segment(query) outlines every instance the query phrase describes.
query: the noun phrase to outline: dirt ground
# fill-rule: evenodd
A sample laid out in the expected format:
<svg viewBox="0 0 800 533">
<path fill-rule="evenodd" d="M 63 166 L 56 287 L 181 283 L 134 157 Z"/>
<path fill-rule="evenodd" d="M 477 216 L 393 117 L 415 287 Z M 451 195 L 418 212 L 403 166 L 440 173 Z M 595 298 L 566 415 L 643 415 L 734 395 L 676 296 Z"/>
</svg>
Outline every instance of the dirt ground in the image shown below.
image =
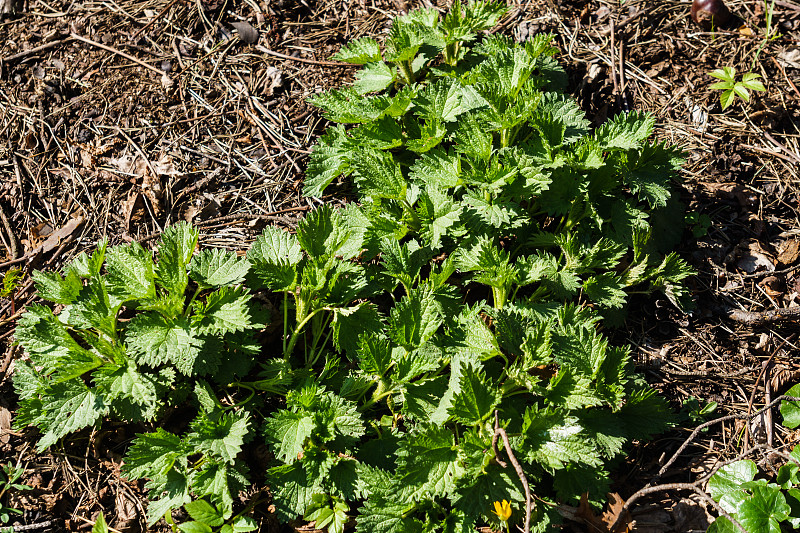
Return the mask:
<svg viewBox="0 0 800 533">
<path fill-rule="evenodd" d="M 201 229 L 201 244 L 244 251 L 266 223 L 290 228 L 315 202 L 300 195 L 308 151 L 327 124 L 305 100 L 315 92 L 351 81 L 354 69 L 328 61 L 344 42 L 365 35 L 385 37 L 392 16 L 420 5 L 446 7 L 447 2 L 391 0 L 84 0 L 30 0 L 0 22 L 0 276 L 16 265 L 25 269 L 58 267 L 106 235 L 112 244 L 153 241 L 164 226 L 186 219 Z M 687 402 L 718 402 L 716 415 L 736 415 L 703 431 L 668 464 L 700 420 L 686 417 L 677 429 L 635 449 L 614 475 L 614 491 L 624 499 L 649 483 L 690 483 L 715 465 L 746 453 L 767 472 L 777 469 L 800 436 L 780 425 L 776 409 L 745 423 L 746 418 L 800 381 L 798 325 L 800 282 L 800 2 L 740 0 L 727 3 L 737 20 L 708 32 L 691 21 L 689 1 L 538 0 L 513 3 L 496 30 L 523 40 L 538 32 L 552 32 L 570 79 L 570 89 L 595 125 L 623 110 L 644 110 L 657 117 L 657 136 L 686 150 L 682 199 L 696 219 L 684 236 L 681 253 L 699 273 L 691 281 L 697 308 L 686 316 L 664 301 L 635 301 L 626 327 L 610 332 L 614 342 L 630 344 L 641 372 L 679 408 Z M 12 497 L 8 503 L 25 510 L 18 523 L 39 531 L 88 530 L 101 509 L 122 532 L 143 529 L 144 487 L 120 477 L 119 460 L 132 433 L 106 425 L 100 433 L 80 433 L 46 454 L 34 454 L 35 435 L 10 430 L 15 404 L 10 377 L 18 351 L 10 342 L 19 312 L 35 299 L 27 276 L 14 297 L 0 300 L 0 463 L 14 462 L 26 468 L 22 480 L 34 489 Z M 690 492 L 664 489 L 639 500 L 631 507 L 639 532 L 705 531 L 712 509 Z M 759 74 L 767 90 L 722 110 L 710 71 L 726 66 Z M 280 531 L 265 508 L 258 517 L 264 531 Z M 322 201 L 341 204 L 348 193 L 345 183 Z M 589 526 L 575 521 L 566 530 L 589 531 Z"/>
</svg>

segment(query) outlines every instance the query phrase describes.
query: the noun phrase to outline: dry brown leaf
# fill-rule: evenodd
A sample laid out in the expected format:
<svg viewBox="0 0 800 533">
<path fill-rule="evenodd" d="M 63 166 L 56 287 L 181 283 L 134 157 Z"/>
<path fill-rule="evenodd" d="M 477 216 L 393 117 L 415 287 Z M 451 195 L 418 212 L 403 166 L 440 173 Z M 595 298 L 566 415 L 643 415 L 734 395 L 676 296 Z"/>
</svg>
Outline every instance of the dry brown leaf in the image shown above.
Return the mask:
<svg viewBox="0 0 800 533">
<path fill-rule="evenodd" d="M 794 264 L 800 257 L 800 240 L 796 239 L 787 239 L 780 244 L 778 251 L 777 261 L 781 264 L 787 266 Z"/>
<path fill-rule="evenodd" d="M 630 513 L 624 507 L 625 500 L 618 493 L 607 493 L 608 503 L 607 510 L 602 513 L 601 520 L 606 526 L 606 530 L 615 533 L 626 533 L 630 531 L 629 525 L 633 522 Z M 617 523 L 617 527 L 611 530 L 615 523 Z"/>
<path fill-rule="evenodd" d="M 49 234 L 46 240 L 42 244 L 32 251 L 28 252 L 28 255 L 36 255 L 40 253 L 47 253 L 59 247 L 64 241 L 72 239 L 83 228 L 85 220 L 83 216 L 78 216 L 71 219 L 65 225 Z"/>
<path fill-rule="evenodd" d="M 127 200 L 124 200 L 121 204 L 122 213 L 125 224 L 125 228 L 128 233 L 131 229 L 131 224 L 140 222 L 144 213 L 145 207 L 142 194 L 136 191 L 131 191 Z"/>
<path fill-rule="evenodd" d="M 5 407 L 0 406 L 0 443 L 7 444 L 10 438 L 11 423 L 12 419 L 10 411 Z"/>
</svg>

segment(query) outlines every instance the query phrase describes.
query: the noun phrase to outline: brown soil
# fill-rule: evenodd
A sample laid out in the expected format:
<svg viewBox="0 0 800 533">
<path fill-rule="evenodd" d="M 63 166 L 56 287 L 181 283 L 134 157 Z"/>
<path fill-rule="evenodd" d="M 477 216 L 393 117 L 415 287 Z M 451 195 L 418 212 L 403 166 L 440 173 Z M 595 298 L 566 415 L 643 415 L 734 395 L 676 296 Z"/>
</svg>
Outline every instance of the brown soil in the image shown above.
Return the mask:
<svg viewBox="0 0 800 533">
<path fill-rule="evenodd" d="M 266 223 L 290 227 L 315 203 L 300 194 L 308 151 L 327 123 L 305 99 L 318 91 L 350 82 L 353 70 L 325 62 L 346 41 L 364 35 L 385 36 L 392 15 L 431 1 L 377 0 L 273 0 L 238 2 L 207 0 L 31 1 L 0 24 L 0 276 L 15 265 L 30 269 L 59 266 L 106 235 L 112 243 L 152 241 L 166 225 L 186 219 L 200 228 L 202 245 L 244 250 Z M 688 2 L 574 0 L 556 1 L 515 2 L 497 30 L 523 40 L 537 32 L 554 32 L 574 95 L 596 125 L 621 110 L 644 110 L 657 116 L 657 136 L 687 150 L 682 197 L 690 212 L 711 219 L 707 232 L 686 233 L 681 253 L 699 272 L 692 281 L 697 308 L 682 316 L 665 300 L 636 302 L 626 327 L 611 333 L 616 342 L 630 344 L 641 372 L 679 408 L 688 400 L 718 403 L 718 415 L 755 412 L 798 382 L 798 313 L 782 312 L 765 321 L 753 313 L 797 307 L 800 290 L 800 176 L 800 3 L 775 0 L 771 39 L 765 39 L 765 4 L 740 0 L 728 4 L 739 20 L 709 33 L 691 22 Z M 15 403 L 10 380 L 18 350 L 9 343 L 18 313 L 35 298 L 26 278 L 13 300 L 0 300 L 0 462 L 15 462 L 25 467 L 23 481 L 35 488 L 8 502 L 25 511 L 19 523 L 53 531 L 89 529 L 99 510 L 114 518 L 110 525 L 127 532 L 143 526 L 144 487 L 120 478 L 119 458 L 136 429 L 110 426 L 95 434 L 81 433 L 47 454 L 34 454 L 35 435 L 10 431 Z M 691 482 L 716 464 L 748 452 L 767 472 L 786 461 L 777 452 L 791 450 L 800 433 L 784 428 L 776 415 L 716 424 L 697 437 L 660 478 L 661 482 Z M 708 506 L 690 493 L 672 490 L 651 494 L 630 507 L 640 532 L 705 530 Z M 614 475 L 614 490 L 624 498 L 648 484 L 699 422 L 687 419 L 674 431 L 636 449 Z M 725 65 L 760 74 L 767 90 L 722 112 L 709 72 Z M 266 508 L 258 514 L 265 531 L 279 531 Z M 579 512 L 571 528 L 577 532 L 589 529 Z M 341 203 L 342 190 L 324 201 Z"/>
</svg>

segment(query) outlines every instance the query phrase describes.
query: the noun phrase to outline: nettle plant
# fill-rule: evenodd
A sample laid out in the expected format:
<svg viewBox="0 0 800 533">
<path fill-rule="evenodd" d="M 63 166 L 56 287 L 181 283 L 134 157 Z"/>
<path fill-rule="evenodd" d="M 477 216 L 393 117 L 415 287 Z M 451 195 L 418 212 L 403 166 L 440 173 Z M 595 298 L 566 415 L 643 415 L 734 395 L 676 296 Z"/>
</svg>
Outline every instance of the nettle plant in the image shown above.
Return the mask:
<svg viewBox="0 0 800 533">
<path fill-rule="evenodd" d="M 242 492 L 252 478 L 267 485 L 280 520 L 313 519 L 317 527 L 340 533 L 354 517 L 357 532 L 473 531 L 477 526 L 502 524 L 492 511 L 505 499 L 503 517 L 518 523 L 525 517 L 526 499 L 518 473 L 502 466 L 509 451 L 515 454 L 534 495 L 532 527 L 538 531 L 559 520 L 554 503 L 578 500 L 585 491 L 600 505 L 608 487 L 608 470 L 627 444 L 666 429 L 673 419 L 665 403 L 635 374 L 627 349 L 610 346 L 599 327 L 619 318 L 630 294 L 662 291 L 678 305 L 686 299 L 687 265 L 669 250 L 681 214 L 671 189 L 681 157 L 677 150 L 648 140 L 654 121 L 644 114 L 625 114 L 592 131 L 577 105 L 562 93 L 566 77 L 555 61 L 549 35 L 520 44 L 498 35 L 477 36 L 494 25 L 506 8 L 498 3 L 456 3 L 446 16 L 423 9 L 395 19 L 384 46 L 364 37 L 343 48 L 337 59 L 365 65 L 354 86 L 318 95 L 311 101 L 341 125 L 329 128 L 311 154 L 305 193 L 318 196 L 338 177 L 353 176 L 359 200 L 342 209 L 319 208 L 302 219 L 295 234 L 268 226 L 243 258 L 218 249 L 194 253 L 198 233 L 185 224 L 166 230 L 156 256 L 134 243 L 80 256 L 61 273 L 36 273 L 39 294 L 59 307 L 32 306 L 20 321 L 16 337 L 29 356 L 14 372 L 20 404 L 16 425 L 41 429 L 40 450 L 107 418 L 144 423 L 124 462 L 127 477 L 148 479 L 151 523 L 183 507 L 192 520 L 176 527 L 186 531 L 243 531 L 255 526 L 248 514 L 260 503 Z M 267 442 L 274 461 L 265 476 L 251 468 L 247 447 Z M 493 443 L 496 423 L 507 432 L 511 451 Z M 269 301 L 275 310 L 269 320 L 256 302 Z"/>
</svg>

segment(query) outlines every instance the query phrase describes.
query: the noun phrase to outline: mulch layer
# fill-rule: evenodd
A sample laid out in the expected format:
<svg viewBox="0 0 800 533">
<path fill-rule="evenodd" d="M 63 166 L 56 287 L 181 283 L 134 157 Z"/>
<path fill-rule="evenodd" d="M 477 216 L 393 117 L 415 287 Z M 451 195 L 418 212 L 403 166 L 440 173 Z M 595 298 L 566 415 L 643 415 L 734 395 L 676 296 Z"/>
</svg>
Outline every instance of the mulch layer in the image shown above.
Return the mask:
<svg viewBox="0 0 800 533">
<path fill-rule="evenodd" d="M 0 277 L 13 267 L 30 270 L 57 267 L 106 236 L 112 245 L 134 241 L 152 244 L 164 227 L 184 219 L 200 228 L 200 244 L 244 251 L 267 223 L 292 228 L 303 213 L 322 203 L 341 204 L 348 195 L 345 182 L 322 200 L 301 197 L 303 174 L 310 148 L 327 123 L 305 100 L 314 93 L 352 81 L 355 69 L 328 61 L 343 44 L 362 35 L 385 37 L 392 17 L 418 6 L 446 8 L 447 2 L 388 0 L 194 0 L 27 0 L 0 0 L 0 10 L 13 11 L 0 20 Z M 687 150 L 681 194 L 692 219 L 680 251 L 699 273 L 691 281 L 697 308 L 682 315 L 666 300 L 633 300 L 627 326 L 609 333 L 614 342 L 631 346 L 641 373 L 679 409 L 717 401 L 716 414 L 730 416 L 689 438 L 702 419 L 686 417 L 678 429 L 637 447 L 615 473 L 611 510 L 647 484 L 673 483 L 630 503 L 637 532 L 703 531 L 716 513 L 690 486 L 720 463 L 747 456 L 767 472 L 775 472 L 800 436 L 782 426 L 776 408 L 757 413 L 800 380 L 798 325 L 800 282 L 800 3 L 733 0 L 727 5 L 736 16 L 727 26 L 706 30 L 693 23 L 687 1 L 539 0 L 513 3 L 496 30 L 522 41 L 539 32 L 552 32 L 570 80 L 570 90 L 595 125 L 626 109 L 651 112 L 657 119 L 656 136 Z M 34 490 L 12 494 L 8 504 L 24 510 L 17 531 L 89 530 L 101 509 L 120 531 L 144 530 L 144 487 L 120 477 L 120 455 L 114 426 L 79 435 L 45 454 L 34 453 L 35 433 L 11 431 L 15 402 L 10 378 L 19 350 L 11 344 L 15 319 L 35 298 L 28 276 L 11 298 L 0 300 L 0 462 L 24 466 L 23 480 Z M 710 71 L 726 66 L 759 74 L 767 90 L 722 110 Z M 565 530 L 589 531 L 600 522 L 578 512 Z M 258 512 L 263 531 L 292 530 L 277 524 L 267 508 Z"/>
</svg>

